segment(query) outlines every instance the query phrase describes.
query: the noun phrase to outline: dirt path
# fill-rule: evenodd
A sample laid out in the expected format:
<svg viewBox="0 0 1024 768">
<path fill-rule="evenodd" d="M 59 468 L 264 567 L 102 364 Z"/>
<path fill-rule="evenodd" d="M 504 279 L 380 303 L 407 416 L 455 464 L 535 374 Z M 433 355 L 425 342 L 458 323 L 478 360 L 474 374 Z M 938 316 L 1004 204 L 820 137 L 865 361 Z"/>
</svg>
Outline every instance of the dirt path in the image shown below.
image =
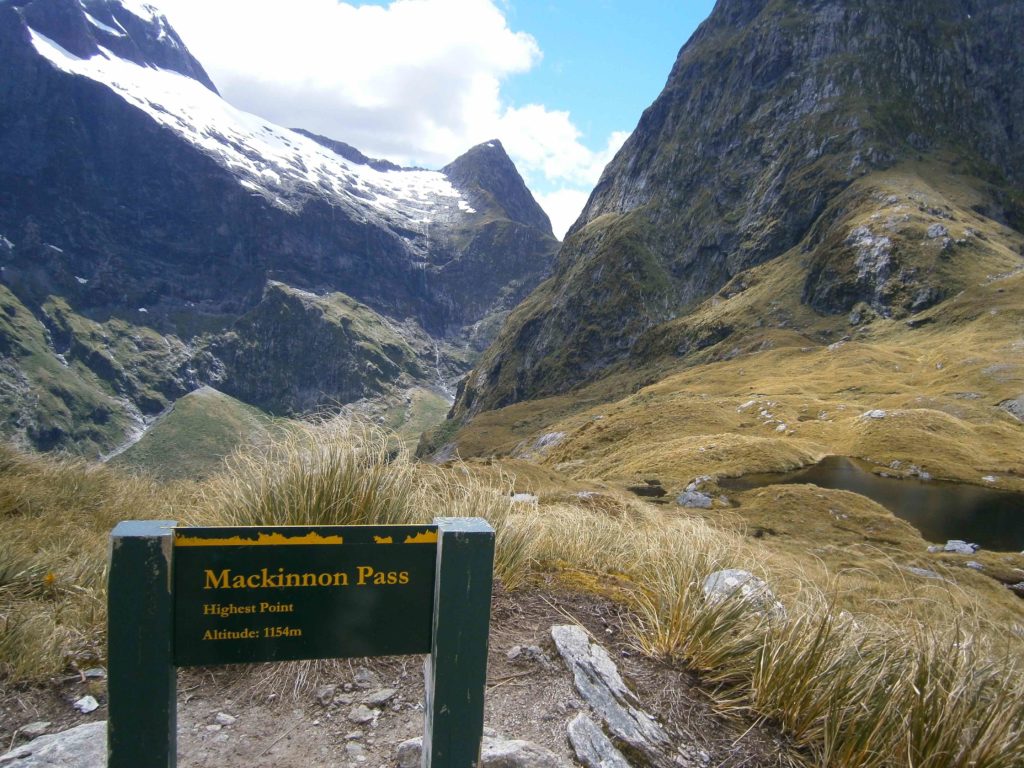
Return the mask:
<svg viewBox="0 0 1024 768">
<path fill-rule="evenodd" d="M 422 662 L 420 656 L 318 663 L 182 670 L 178 679 L 179 768 L 363 768 L 390 768 L 396 765 L 396 748 L 402 741 L 422 734 Z M 584 706 L 550 638 L 550 627 L 556 624 L 579 623 L 607 649 L 646 709 L 656 715 L 677 742 L 708 753 L 707 765 L 730 768 L 791 765 L 791 760 L 782 741 L 770 730 L 724 719 L 712 710 L 708 697 L 688 673 L 641 656 L 627 643 L 622 609 L 611 602 L 564 592 L 527 589 L 513 594 L 498 592 L 493 603 L 485 719 L 489 734 L 532 741 L 551 750 L 569 762 L 575 762 L 566 734 L 566 723 Z M 50 721 L 49 733 L 106 716 L 104 683 L 75 676 L 41 689 L 4 692 L 0 705 L 0 753 L 24 740 L 16 731 L 32 721 Z M 71 704 L 88 692 L 96 696 L 102 706 L 90 715 L 80 715 Z M 524 650 L 512 659 L 509 654 L 516 646 Z M 372 706 L 359 708 L 369 698 Z"/>
</svg>

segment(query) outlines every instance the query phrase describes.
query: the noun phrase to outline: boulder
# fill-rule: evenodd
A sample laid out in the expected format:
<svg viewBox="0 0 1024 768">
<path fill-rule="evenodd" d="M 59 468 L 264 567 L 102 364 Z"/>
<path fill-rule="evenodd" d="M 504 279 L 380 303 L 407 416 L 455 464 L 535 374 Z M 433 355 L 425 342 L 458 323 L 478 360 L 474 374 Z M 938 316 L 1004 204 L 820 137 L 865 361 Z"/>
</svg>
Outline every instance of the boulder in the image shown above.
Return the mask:
<svg viewBox="0 0 1024 768">
<path fill-rule="evenodd" d="M 59 733 L 43 735 L 5 754 L 0 757 L 0 766 L 23 768 L 105 768 L 107 759 L 106 720 L 83 724 Z"/>
<path fill-rule="evenodd" d="M 696 490 L 688 490 L 678 496 L 676 500 L 677 505 L 687 508 L 711 509 L 714 500 L 708 495 Z"/>
<path fill-rule="evenodd" d="M 962 540 L 948 540 L 942 551 L 960 554 L 973 554 L 980 549 L 979 545 L 972 543 L 968 543 Z"/>
<path fill-rule="evenodd" d="M 748 603 L 755 612 L 768 614 L 773 618 L 784 619 L 786 615 L 785 607 L 776 598 L 767 583 L 763 580 L 746 571 L 738 569 L 723 569 L 710 574 L 704 581 L 702 587 L 705 598 L 709 604 L 715 605 L 733 597 Z"/>
</svg>

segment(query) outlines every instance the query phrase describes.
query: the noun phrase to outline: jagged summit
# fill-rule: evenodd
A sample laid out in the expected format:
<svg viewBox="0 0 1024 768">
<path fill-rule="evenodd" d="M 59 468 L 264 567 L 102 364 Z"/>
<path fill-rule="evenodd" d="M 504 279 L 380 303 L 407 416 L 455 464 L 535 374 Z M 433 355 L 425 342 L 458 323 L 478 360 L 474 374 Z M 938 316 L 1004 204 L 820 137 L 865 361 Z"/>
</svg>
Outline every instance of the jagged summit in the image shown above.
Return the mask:
<svg viewBox="0 0 1024 768">
<path fill-rule="evenodd" d="M 469 197 L 471 205 L 479 209 L 487 209 L 496 207 L 510 219 L 552 234 L 549 217 L 536 202 L 499 140 L 494 139 L 474 147 L 441 170 Z"/>
</svg>

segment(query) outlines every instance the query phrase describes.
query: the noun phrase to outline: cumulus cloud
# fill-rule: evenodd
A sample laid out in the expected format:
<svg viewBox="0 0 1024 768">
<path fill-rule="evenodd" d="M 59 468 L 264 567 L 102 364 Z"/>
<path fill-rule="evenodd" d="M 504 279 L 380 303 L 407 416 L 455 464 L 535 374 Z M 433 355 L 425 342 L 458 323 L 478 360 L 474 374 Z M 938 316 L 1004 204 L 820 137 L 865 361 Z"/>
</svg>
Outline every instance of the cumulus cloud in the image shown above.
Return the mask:
<svg viewBox="0 0 1024 768">
<path fill-rule="evenodd" d="M 559 239 L 563 239 L 565 234 L 579 216 L 589 197 L 589 191 L 571 188 L 561 188 L 549 193 L 534 193 L 537 201 L 548 215 L 551 221 L 553 231 Z"/>
<path fill-rule="evenodd" d="M 583 143 L 569 113 L 537 104 L 513 106 L 502 100 L 502 82 L 510 77 L 527 73 L 543 56 L 536 40 L 526 32 L 512 30 L 495 0 L 395 0 L 386 6 L 353 4 L 327 0 L 155 0 L 230 103 L 285 126 L 300 127 L 351 143 L 366 154 L 408 164 L 439 167 L 478 143 L 499 137 L 538 197 L 559 208 L 548 213 L 562 223 L 572 200 L 582 205 L 604 166 L 627 135 L 615 133 L 604 147 L 593 151 Z M 554 227 L 559 236 L 571 222 Z"/>
</svg>

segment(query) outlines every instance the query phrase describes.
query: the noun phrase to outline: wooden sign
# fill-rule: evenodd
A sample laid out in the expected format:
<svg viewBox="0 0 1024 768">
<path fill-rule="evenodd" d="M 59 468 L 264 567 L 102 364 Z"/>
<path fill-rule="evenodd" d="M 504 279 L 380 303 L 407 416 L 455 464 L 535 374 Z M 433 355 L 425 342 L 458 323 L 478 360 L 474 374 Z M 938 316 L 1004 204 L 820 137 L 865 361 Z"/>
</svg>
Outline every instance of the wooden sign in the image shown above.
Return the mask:
<svg viewBox="0 0 1024 768">
<path fill-rule="evenodd" d="M 423 766 L 476 767 L 481 741 L 495 531 L 482 519 L 437 518 L 432 525 L 220 528 L 178 528 L 173 521 L 132 521 L 120 523 L 112 533 L 108 599 L 108 768 L 174 768 L 176 757 L 176 666 L 360 656 L 429 654 L 425 662 L 426 685 Z"/>
<path fill-rule="evenodd" d="M 307 659 L 430 653 L 438 527 L 349 527 L 229 528 L 176 529 L 174 533 L 174 662 L 180 666 Z"/>
</svg>

